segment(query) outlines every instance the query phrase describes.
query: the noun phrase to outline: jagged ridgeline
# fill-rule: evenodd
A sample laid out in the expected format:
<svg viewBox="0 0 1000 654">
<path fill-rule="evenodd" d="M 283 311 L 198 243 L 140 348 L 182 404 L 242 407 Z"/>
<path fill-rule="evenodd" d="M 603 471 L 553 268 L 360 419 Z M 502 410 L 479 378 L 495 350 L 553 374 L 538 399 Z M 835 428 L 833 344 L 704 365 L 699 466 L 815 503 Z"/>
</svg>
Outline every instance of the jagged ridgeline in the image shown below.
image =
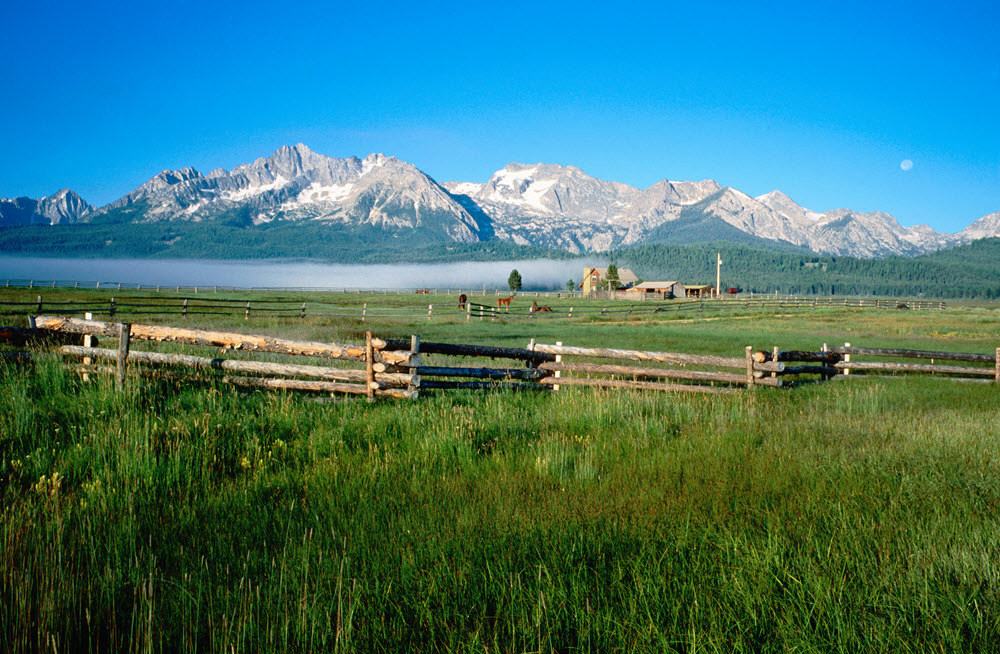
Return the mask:
<svg viewBox="0 0 1000 654">
<path fill-rule="evenodd" d="M 756 247 L 789 246 L 830 255 L 868 257 L 922 254 L 1000 234 L 1000 212 L 985 216 L 958 234 L 941 234 L 926 226 L 903 227 L 890 214 L 839 209 L 822 213 L 804 209 L 778 190 L 755 198 L 710 180 L 695 182 L 661 181 L 645 189 L 595 178 L 572 166 L 510 163 L 484 183 L 456 182 L 439 183 L 413 165 L 381 154 L 340 159 L 319 155 L 300 143 L 229 171 L 220 168 L 203 175 L 192 168 L 162 172 L 115 202 L 96 209 L 68 189 L 42 199 L 0 199 L 0 246 L 4 251 L 89 256 L 261 257 L 280 256 L 358 259 L 356 255 L 383 256 L 438 245 L 504 243 L 515 252 L 517 246 L 585 253 L 656 243 L 700 243 L 722 240 Z M 31 225 L 54 227 L 50 231 L 32 230 Z M 474 249 L 477 254 L 499 246 Z"/>
</svg>

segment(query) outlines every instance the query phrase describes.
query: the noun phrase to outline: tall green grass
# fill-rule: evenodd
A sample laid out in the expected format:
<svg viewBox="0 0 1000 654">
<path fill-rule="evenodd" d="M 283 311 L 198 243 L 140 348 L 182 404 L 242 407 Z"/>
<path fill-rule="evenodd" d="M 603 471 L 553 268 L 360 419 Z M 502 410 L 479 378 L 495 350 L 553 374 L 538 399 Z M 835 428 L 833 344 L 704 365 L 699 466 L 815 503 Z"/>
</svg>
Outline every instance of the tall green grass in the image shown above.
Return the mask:
<svg viewBox="0 0 1000 654">
<path fill-rule="evenodd" d="M 718 397 L 569 390 L 553 394 L 431 395 L 417 403 L 307 402 L 284 395 L 131 380 L 121 395 L 106 378 L 85 383 L 44 359 L 31 375 L 9 368 L 0 375 L 0 443 L 3 514 L 0 529 L 0 641 L 4 650 L 185 651 L 960 651 L 993 649 L 999 637 L 1000 469 L 997 389 L 986 385 L 953 385 L 937 380 L 860 381 L 784 392 L 778 388 Z"/>
<path fill-rule="evenodd" d="M 930 379 L 855 380 L 795 389 L 762 389 L 721 397 L 567 389 L 553 394 L 425 394 L 418 402 L 310 401 L 285 394 L 241 393 L 222 387 L 130 378 L 122 394 L 106 376 L 84 381 L 42 356 L 33 370 L 0 368 L 0 649 L 7 651 L 583 651 L 962 651 L 995 649 L 1000 635 L 998 589 L 1000 478 L 1000 397 L 995 386 Z M 329 341 L 358 342 L 369 328 L 382 336 L 524 347 L 531 341 L 740 356 L 744 346 L 816 349 L 821 343 L 988 352 L 1000 341 L 996 309 L 874 313 L 833 308 L 793 314 L 547 321 L 293 319 L 222 317 L 173 323 Z"/>
</svg>

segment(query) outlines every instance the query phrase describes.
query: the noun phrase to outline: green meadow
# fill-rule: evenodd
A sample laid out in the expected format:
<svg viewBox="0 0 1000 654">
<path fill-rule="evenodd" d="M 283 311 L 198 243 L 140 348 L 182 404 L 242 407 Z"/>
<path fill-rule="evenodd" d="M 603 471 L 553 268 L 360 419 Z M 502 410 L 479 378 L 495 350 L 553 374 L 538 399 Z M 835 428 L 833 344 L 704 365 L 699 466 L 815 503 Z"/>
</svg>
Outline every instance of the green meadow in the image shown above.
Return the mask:
<svg viewBox="0 0 1000 654">
<path fill-rule="evenodd" d="M 418 401 L 377 401 L 238 391 L 214 382 L 192 384 L 130 376 L 122 393 L 107 376 L 84 380 L 41 351 L 32 370 L 9 365 L 0 369 L 0 648 L 5 651 L 398 652 L 863 652 L 994 651 L 1000 641 L 1000 387 L 924 377 L 860 378 L 786 389 L 758 388 L 723 396 L 565 388 L 559 392 L 423 393 Z M 384 337 L 524 347 L 529 341 L 740 356 L 745 348 L 818 349 L 823 343 L 987 353 L 1000 346 L 1000 305 L 951 305 L 944 311 L 880 311 L 837 308 L 538 319 L 466 320 L 463 314 L 371 319 L 344 317 L 145 316 L 131 320 L 342 342 L 359 342 L 366 330 Z M 79 300 L 107 294 L 63 290 L 60 297 Z M 5 301 L 34 292 L 0 292 Z M 554 309 L 582 300 L 552 299 Z M 403 298 L 417 306 L 437 299 Z"/>
</svg>

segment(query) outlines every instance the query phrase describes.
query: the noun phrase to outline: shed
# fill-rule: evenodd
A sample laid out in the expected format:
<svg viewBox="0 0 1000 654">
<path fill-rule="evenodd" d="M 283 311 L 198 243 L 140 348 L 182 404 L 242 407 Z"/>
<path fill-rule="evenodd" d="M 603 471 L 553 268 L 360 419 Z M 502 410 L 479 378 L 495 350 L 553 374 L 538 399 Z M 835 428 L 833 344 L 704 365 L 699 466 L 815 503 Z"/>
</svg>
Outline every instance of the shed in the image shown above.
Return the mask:
<svg viewBox="0 0 1000 654">
<path fill-rule="evenodd" d="M 691 298 L 709 298 L 715 296 L 715 288 L 710 285 L 686 285 L 685 290 L 686 288 L 685 296 Z"/>
<path fill-rule="evenodd" d="M 663 299 L 676 298 L 680 298 L 685 297 L 686 291 L 685 286 L 676 281 L 653 281 L 649 282 L 644 282 L 633 287 L 630 292 L 636 294 L 656 294 L 661 295 Z"/>
</svg>

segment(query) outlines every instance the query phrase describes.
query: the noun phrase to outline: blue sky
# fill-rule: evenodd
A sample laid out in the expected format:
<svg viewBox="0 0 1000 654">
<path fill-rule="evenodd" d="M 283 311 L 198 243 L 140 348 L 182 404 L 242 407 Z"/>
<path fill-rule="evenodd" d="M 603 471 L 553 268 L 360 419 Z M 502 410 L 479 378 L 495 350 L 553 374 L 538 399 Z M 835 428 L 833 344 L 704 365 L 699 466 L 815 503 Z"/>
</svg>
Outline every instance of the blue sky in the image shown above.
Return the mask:
<svg viewBox="0 0 1000 654">
<path fill-rule="evenodd" d="M 43 196 L 68 186 L 96 205 L 112 202 L 163 169 L 193 166 L 203 172 L 267 156 L 281 145 L 302 142 L 321 154 L 342 157 L 380 152 L 407 160 L 440 181 L 483 181 L 508 162 L 572 164 L 597 177 L 645 188 L 659 180 L 713 180 L 755 196 L 778 188 L 813 211 L 839 208 L 889 212 L 905 225 L 924 223 L 951 233 L 1000 208 L 1000 6 L 994 2 L 961 2 L 956 6 L 915 2 L 857 3 L 446 3 L 199 3 L 41 2 L 9 3 L 3 11 L 4 50 L 0 62 L 0 196 Z"/>
</svg>

